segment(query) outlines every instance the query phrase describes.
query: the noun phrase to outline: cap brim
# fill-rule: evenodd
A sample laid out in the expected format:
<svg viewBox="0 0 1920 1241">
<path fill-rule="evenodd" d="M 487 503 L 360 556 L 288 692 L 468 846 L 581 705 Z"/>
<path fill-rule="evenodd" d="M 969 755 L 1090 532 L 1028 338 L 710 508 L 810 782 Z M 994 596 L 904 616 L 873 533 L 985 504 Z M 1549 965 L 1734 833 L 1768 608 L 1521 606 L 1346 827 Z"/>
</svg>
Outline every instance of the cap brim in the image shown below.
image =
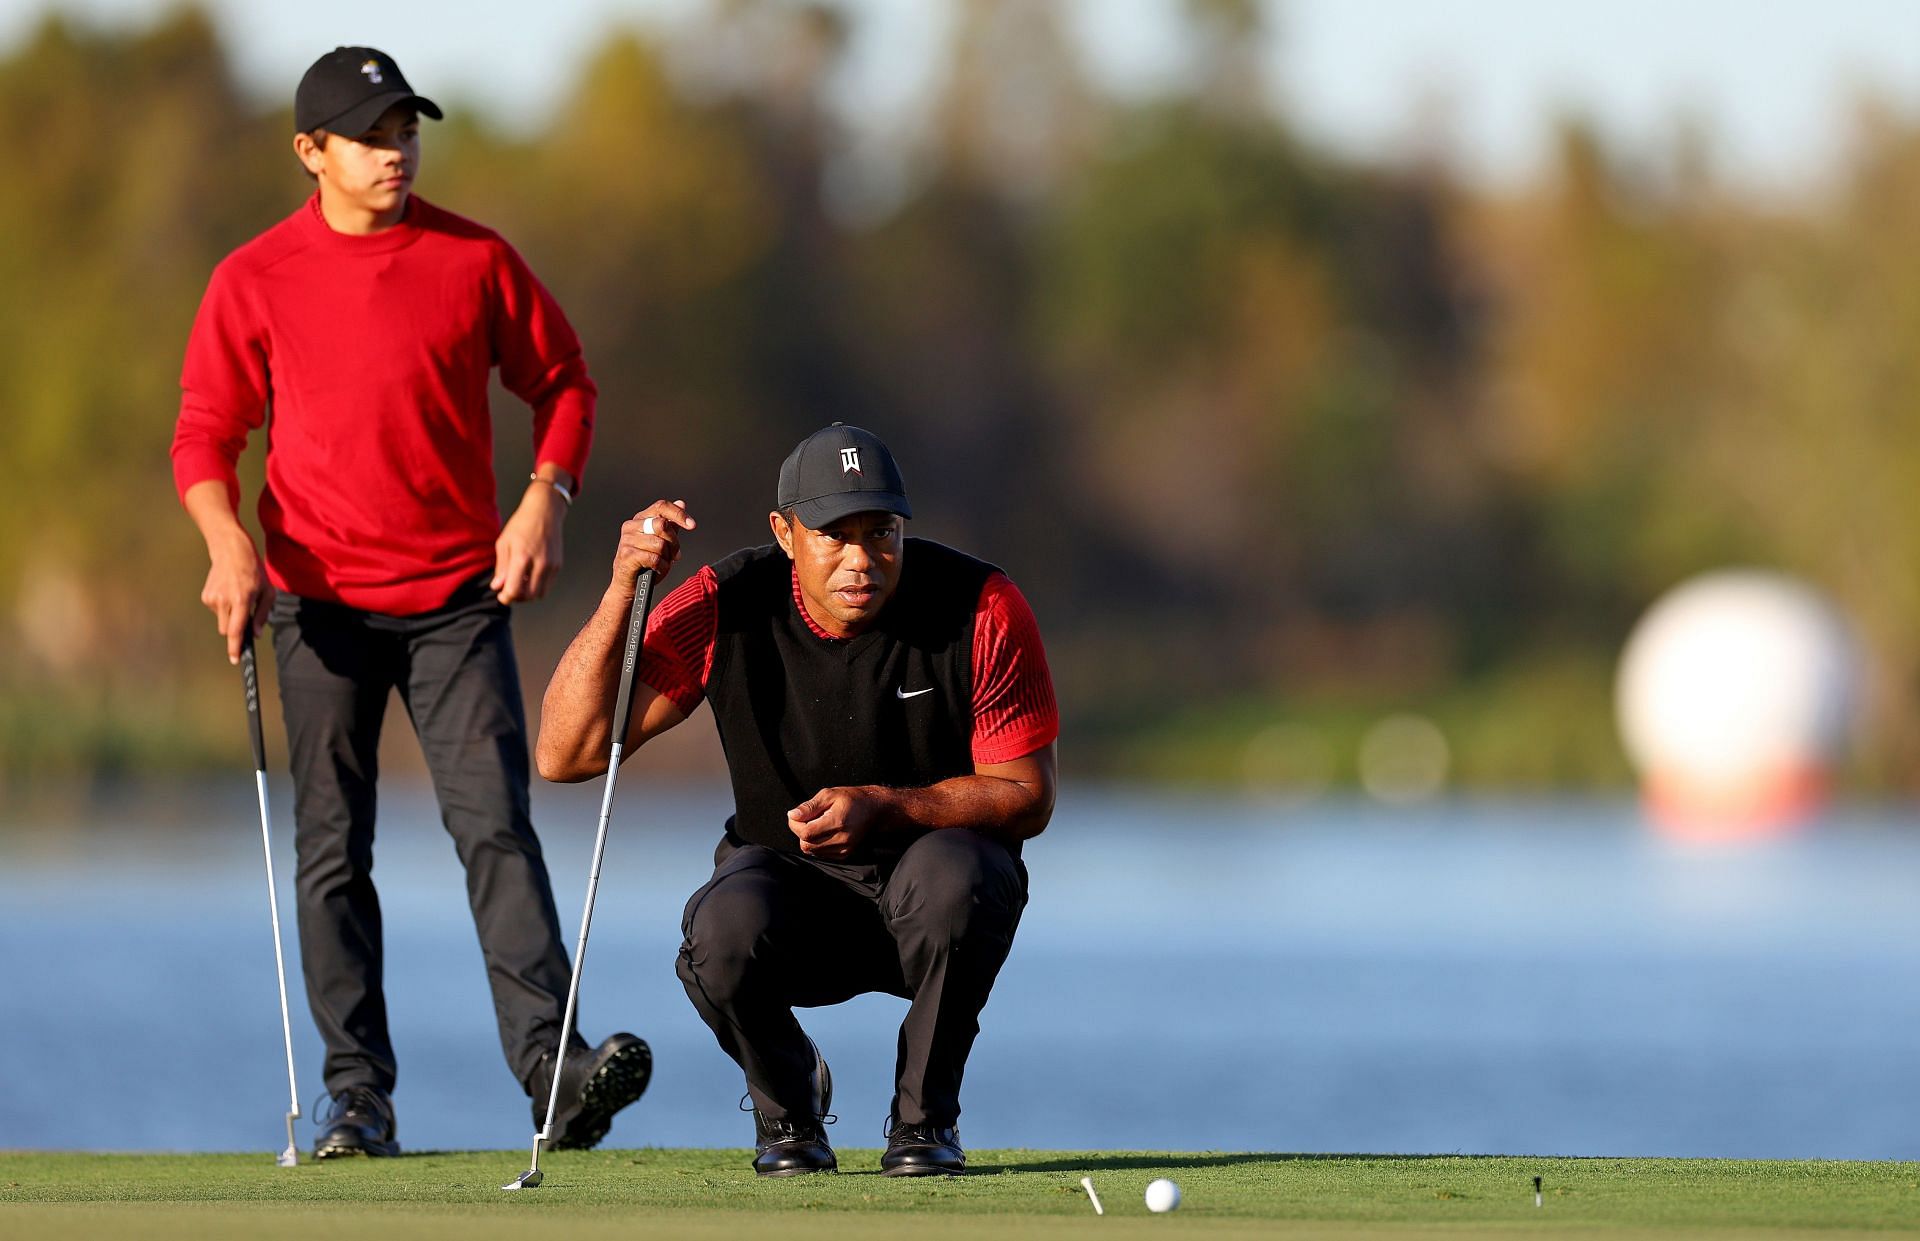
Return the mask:
<svg viewBox="0 0 1920 1241">
<path fill-rule="evenodd" d="M 811 529 L 818 529 L 852 514 L 875 511 L 892 513 L 910 519 L 913 514 L 906 497 L 896 493 L 876 491 L 853 491 L 797 502 L 791 507 L 802 524 Z"/>
<path fill-rule="evenodd" d="M 411 105 L 418 114 L 436 120 L 444 119 L 439 107 L 425 97 L 404 90 L 371 97 L 344 113 L 313 127 L 348 138 L 355 138 L 371 130 L 385 112 L 394 106 L 404 104 Z"/>
</svg>

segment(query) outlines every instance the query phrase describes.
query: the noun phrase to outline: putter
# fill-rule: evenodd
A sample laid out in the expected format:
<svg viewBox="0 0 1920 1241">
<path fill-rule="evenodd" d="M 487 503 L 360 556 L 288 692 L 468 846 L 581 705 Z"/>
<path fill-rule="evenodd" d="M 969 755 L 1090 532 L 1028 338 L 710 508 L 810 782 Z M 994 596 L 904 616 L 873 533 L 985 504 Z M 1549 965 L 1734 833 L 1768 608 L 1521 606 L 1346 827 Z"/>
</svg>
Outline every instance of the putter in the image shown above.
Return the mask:
<svg viewBox="0 0 1920 1241">
<path fill-rule="evenodd" d="M 290 1106 L 286 1114 L 287 1147 L 276 1158 L 280 1167 L 295 1167 L 298 1163 L 295 1136 L 295 1122 L 301 1115 L 296 1077 L 272 851 L 268 789 L 256 659 L 250 620 L 242 644 L 241 665 L 256 778 L 266 875 L 289 1083 Z"/>
<path fill-rule="evenodd" d="M 648 569 L 639 574 L 630 615 L 614 713 L 610 756 L 559 1045 L 556 1049 L 552 1083 L 544 1124 L 533 1136 L 530 1168 L 500 1188 L 510 1191 L 535 1188 L 544 1180 L 538 1164 L 543 1144 L 551 1141 L 566 1050 L 573 1031 L 579 989 L 615 789 L 630 720 L 632 687 L 655 579 L 655 570 Z"/>
</svg>

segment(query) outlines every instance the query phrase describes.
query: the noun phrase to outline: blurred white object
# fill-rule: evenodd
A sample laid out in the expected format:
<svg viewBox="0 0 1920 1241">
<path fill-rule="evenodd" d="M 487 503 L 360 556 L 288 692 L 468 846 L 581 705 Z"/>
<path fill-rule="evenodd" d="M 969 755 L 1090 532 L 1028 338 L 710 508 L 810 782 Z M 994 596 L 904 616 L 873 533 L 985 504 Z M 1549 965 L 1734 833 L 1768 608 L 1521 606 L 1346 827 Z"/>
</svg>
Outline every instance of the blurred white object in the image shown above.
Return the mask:
<svg viewBox="0 0 1920 1241">
<path fill-rule="evenodd" d="M 1444 734 L 1432 721 L 1418 715 L 1399 714 L 1386 717 L 1369 728 L 1361 740 L 1358 758 L 1358 774 L 1363 787 L 1369 795 L 1384 803 L 1406 806 L 1430 800 L 1444 792 L 1451 765 L 1451 751 Z"/>
<path fill-rule="evenodd" d="M 1817 809 L 1825 796 L 1831 770 L 1849 739 L 1859 698 L 1861 668 L 1856 645 L 1842 614 L 1823 594 L 1789 576 L 1765 571 L 1719 571 L 1690 580 L 1662 597 L 1634 629 L 1623 654 L 1617 685 L 1617 717 L 1626 752 L 1640 774 L 1649 806 L 1662 824 L 1695 835 L 1741 834 L 1790 823 Z"/>
<path fill-rule="evenodd" d="M 1150 1182 L 1145 1190 L 1144 1199 L 1149 1210 L 1155 1213 L 1165 1213 L 1177 1208 L 1181 1201 L 1181 1192 L 1177 1184 L 1169 1179 L 1159 1178 Z"/>
</svg>

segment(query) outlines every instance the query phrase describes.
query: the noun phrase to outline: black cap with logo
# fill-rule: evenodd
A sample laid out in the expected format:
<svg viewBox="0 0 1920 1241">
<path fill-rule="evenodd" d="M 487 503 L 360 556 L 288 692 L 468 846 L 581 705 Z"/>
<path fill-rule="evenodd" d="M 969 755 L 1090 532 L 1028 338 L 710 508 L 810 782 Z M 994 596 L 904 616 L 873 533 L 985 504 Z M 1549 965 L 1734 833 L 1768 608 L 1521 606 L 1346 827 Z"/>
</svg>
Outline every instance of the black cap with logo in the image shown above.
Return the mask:
<svg viewBox="0 0 1920 1241">
<path fill-rule="evenodd" d="M 805 438 L 784 461 L 779 474 L 776 507 L 782 511 L 791 508 L 806 527 L 818 529 L 852 513 L 881 510 L 909 518 L 913 517 L 898 466 L 886 445 L 871 432 L 837 422 Z"/>
<path fill-rule="evenodd" d="M 368 132 L 388 108 L 405 103 L 422 115 L 439 121 L 444 116 L 436 104 L 414 92 L 391 57 L 376 49 L 365 47 L 339 47 L 319 58 L 306 72 L 295 91 L 295 132 L 310 133 L 321 128 L 349 139 Z"/>
</svg>

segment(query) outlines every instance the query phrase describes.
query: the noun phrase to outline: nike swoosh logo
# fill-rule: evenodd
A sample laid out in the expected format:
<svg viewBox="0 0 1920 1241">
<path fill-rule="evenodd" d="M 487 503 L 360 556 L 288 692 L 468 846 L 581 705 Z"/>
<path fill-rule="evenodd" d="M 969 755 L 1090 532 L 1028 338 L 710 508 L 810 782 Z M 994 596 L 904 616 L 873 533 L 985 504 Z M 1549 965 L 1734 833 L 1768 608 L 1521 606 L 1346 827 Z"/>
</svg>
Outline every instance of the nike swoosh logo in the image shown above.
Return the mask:
<svg viewBox="0 0 1920 1241">
<path fill-rule="evenodd" d="M 931 688 L 918 690 L 910 692 L 904 690 L 904 688 L 896 688 L 896 693 L 899 698 L 904 700 L 933 692 Z"/>
</svg>

